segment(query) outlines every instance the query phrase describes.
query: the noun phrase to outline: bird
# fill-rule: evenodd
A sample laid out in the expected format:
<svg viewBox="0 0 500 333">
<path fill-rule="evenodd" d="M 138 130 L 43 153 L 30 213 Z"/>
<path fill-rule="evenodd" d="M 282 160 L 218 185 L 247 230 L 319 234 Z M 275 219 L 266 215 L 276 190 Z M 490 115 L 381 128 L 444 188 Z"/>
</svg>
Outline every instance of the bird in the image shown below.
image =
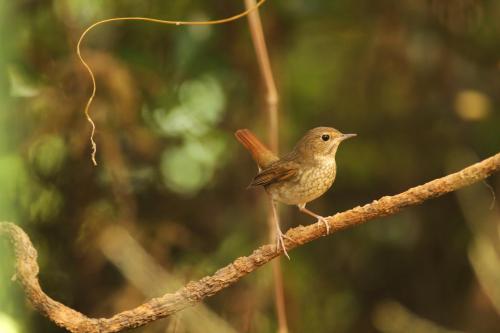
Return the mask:
<svg viewBox="0 0 500 333">
<path fill-rule="evenodd" d="M 340 143 L 349 138 L 356 136 L 356 134 L 345 134 L 332 127 L 317 127 L 307 131 L 291 151 L 281 158 L 277 156 L 248 129 L 240 129 L 235 132 L 235 137 L 251 154 L 258 167 L 258 172 L 248 187 L 263 187 L 272 200 L 272 207 L 276 231 L 276 252 L 281 247 L 285 255 L 290 259 L 284 244 L 284 238 L 294 242 L 294 240 L 283 233 L 280 227 L 276 209 L 276 201 L 289 205 L 296 205 L 300 211 L 313 217 L 324 224 L 327 235 L 331 229 L 326 218 L 306 208 L 307 204 L 324 194 L 332 185 L 335 179 L 337 172 L 335 156 Z"/>
</svg>

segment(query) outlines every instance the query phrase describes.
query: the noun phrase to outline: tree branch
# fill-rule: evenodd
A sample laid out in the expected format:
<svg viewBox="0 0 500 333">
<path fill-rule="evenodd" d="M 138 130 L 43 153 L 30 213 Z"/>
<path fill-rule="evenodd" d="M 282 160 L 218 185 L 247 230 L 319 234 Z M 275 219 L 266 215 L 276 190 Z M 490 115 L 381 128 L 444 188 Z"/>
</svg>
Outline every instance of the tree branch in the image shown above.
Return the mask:
<svg viewBox="0 0 500 333">
<path fill-rule="evenodd" d="M 191 282 L 176 292 L 152 299 L 136 308 L 119 313 L 110 318 L 93 319 L 88 317 L 52 299 L 42 291 L 37 277 L 39 270 L 37 262 L 37 253 L 28 237 L 22 229 L 10 222 L 0 222 L 0 234 L 6 234 L 13 244 L 15 248 L 17 276 L 25 291 L 27 298 L 34 307 L 58 325 L 72 332 L 101 333 L 116 332 L 129 328 L 141 326 L 158 319 L 168 316 L 197 303 L 231 285 L 281 254 L 281 249 L 276 250 L 274 245 L 264 245 L 255 250 L 251 255 L 239 258 L 230 264 L 218 270 L 214 275 L 205 277 L 195 282 Z M 330 228 L 331 234 L 343 229 L 361 224 L 371 219 L 394 214 L 406 207 L 419 204 L 429 199 L 437 197 L 477 182 L 500 170 L 500 153 L 457 172 L 410 189 L 394 196 L 386 196 L 367 204 L 334 215 L 327 218 Z M 324 236 L 323 226 L 319 222 L 308 226 L 300 226 L 289 230 L 286 234 L 296 240 L 298 244 L 287 242 L 286 245 L 289 250 Z"/>
</svg>

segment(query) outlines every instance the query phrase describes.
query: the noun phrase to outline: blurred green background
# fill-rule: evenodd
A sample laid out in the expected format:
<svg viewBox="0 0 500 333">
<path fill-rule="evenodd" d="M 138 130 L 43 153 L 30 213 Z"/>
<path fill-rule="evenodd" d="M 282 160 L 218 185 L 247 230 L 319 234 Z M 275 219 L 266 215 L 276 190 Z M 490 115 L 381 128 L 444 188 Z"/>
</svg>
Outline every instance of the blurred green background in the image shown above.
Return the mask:
<svg viewBox="0 0 500 333">
<path fill-rule="evenodd" d="M 144 1 L 20 0 L 0 2 L 0 219 L 16 222 L 27 231 L 39 252 L 41 285 L 50 296 L 92 317 L 106 317 L 202 277 L 267 241 L 266 202 L 264 191 L 245 189 L 257 170 L 253 161 L 232 136 L 235 130 L 246 126 L 265 138 L 267 123 L 263 88 L 246 20 L 210 27 L 175 27 L 136 22 L 106 24 L 89 33 L 82 50 L 95 72 L 99 91 L 90 111 L 97 125 L 98 167 L 91 166 L 88 125 L 82 112 L 90 91 L 89 77 L 75 57 L 75 44 L 83 29 L 100 18 L 141 15 L 169 19 L 195 20 L 226 17 L 243 10 L 243 1 Z M 306 130 L 321 125 L 359 134 L 357 138 L 342 145 L 338 154 L 338 176 L 333 189 L 308 207 L 326 216 L 431 180 L 500 151 L 500 2 L 496 0 L 335 0 L 268 1 L 260 10 L 280 95 L 280 134 L 282 151 L 287 151 Z M 487 185 L 480 184 L 389 217 L 319 240 L 291 252 L 292 261 L 283 261 L 290 332 L 500 332 L 500 210 Z M 272 296 L 272 273 L 266 266 L 196 307 L 133 332 L 276 332 L 277 325 Z M 64 332 L 27 305 L 21 288 L 10 280 L 14 271 L 11 248 L 4 240 L 0 241 L 0 333 Z M 284 228 L 314 222 L 293 207 L 282 207 Z M 487 179 L 494 191 L 500 194 L 500 176 Z"/>
</svg>

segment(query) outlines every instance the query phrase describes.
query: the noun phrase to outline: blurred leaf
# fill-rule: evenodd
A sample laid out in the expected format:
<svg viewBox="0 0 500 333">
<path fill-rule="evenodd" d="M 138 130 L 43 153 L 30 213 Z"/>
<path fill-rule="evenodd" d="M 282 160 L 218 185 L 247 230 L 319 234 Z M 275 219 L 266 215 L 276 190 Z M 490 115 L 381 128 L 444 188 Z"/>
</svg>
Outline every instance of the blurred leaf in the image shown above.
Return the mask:
<svg viewBox="0 0 500 333">
<path fill-rule="evenodd" d="M 0 332 L 5 333 L 16 333 L 20 332 L 20 331 L 17 324 L 14 320 L 14 319 L 7 315 L 7 314 L 0 312 Z"/>
<path fill-rule="evenodd" d="M 57 0 L 53 2 L 54 12 L 59 16 L 62 21 L 66 21 L 71 18 L 75 19 L 82 24 L 89 25 L 94 22 L 95 22 L 98 17 L 112 16 L 112 12 L 115 7 L 110 5 L 104 6 L 100 1 L 67 0 Z"/>
<path fill-rule="evenodd" d="M 0 156 L 0 184 L 2 184 L 2 191 L 0 191 L 0 210 L 3 219 L 13 219 L 17 217 L 15 212 L 19 206 L 19 202 L 25 192 L 30 189 L 30 180 L 25 165 L 22 160 L 21 157 L 15 154 L 6 155 Z"/>
<path fill-rule="evenodd" d="M 377 305 L 373 315 L 374 326 L 382 333 L 398 333 L 402 332 L 423 333 L 461 333 L 461 331 L 448 329 L 443 327 L 438 324 L 414 314 L 397 302 L 393 301 L 385 301 Z"/>
<path fill-rule="evenodd" d="M 48 176 L 59 172 L 63 164 L 67 154 L 67 149 L 66 144 L 62 137 L 57 135 L 46 135 L 41 137 L 30 147 L 29 156 L 36 169 L 43 175 Z"/>
<path fill-rule="evenodd" d="M 13 66 L 9 66 L 8 71 L 9 78 L 10 82 L 10 95 L 14 97 L 33 97 L 39 94 L 39 89 L 33 84 L 29 82 L 30 80 L 26 76 L 22 74 L 20 70 Z"/>
<path fill-rule="evenodd" d="M 184 82 L 179 89 L 179 100 L 180 104 L 167 111 L 161 108 L 153 111 L 153 117 L 161 131 L 165 136 L 184 137 L 190 135 L 200 136 L 211 130 L 220 120 L 223 114 L 225 103 L 225 96 L 217 80 L 211 76 L 206 75 L 200 79 Z"/>
<path fill-rule="evenodd" d="M 491 103 L 490 98 L 486 95 L 478 91 L 472 90 L 464 90 L 459 92 L 455 98 L 455 110 L 460 117 L 465 120 L 472 121 L 476 121 L 481 120 L 487 117 L 491 112 Z"/>
<path fill-rule="evenodd" d="M 187 139 L 182 146 L 174 148 L 168 148 L 162 153 L 161 170 L 165 184 L 173 191 L 184 194 L 194 194 L 206 185 L 211 178 L 215 170 L 221 163 L 221 156 L 225 149 L 226 143 L 223 137 L 213 135 L 197 138 Z"/>
<path fill-rule="evenodd" d="M 29 207 L 30 217 L 33 220 L 40 220 L 45 222 L 50 221 L 58 214 L 62 207 L 63 199 L 61 193 L 55 189 L 41 188 L 33 192 L 33 201 L 31 202 Z"/>
<path fill-rule="evenodd" d="M 197 160 L 196 156 L 194 156 L 187 151 L 185 146 L 178 148 L 171 148 L 167 150 L 162 154 L 161 165 L 161 170 L 165 184 L 167 187 L 176 192 L 184 194 L 190 194 L 199 190 L 207 181 L 207 175 L 201 163 Z"/>
</svg>

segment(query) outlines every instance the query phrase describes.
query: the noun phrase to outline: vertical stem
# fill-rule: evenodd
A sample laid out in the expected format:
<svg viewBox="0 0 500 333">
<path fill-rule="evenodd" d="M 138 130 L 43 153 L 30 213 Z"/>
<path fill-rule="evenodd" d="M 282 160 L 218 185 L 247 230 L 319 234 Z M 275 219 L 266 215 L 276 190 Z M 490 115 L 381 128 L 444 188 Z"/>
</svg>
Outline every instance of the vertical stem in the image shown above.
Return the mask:
<svg viewBox="0 0 500 333">
<path fill-rule="evenodd" d="M 248 18 L 249 22 L 252 39 L 255 49 L 259 66 L 266 90 L 266 102 L 268 110 L 269 124 L 269 138 L 270 148 L 276 153 L 278 153 L 278 106 L 279 98 L 272 71 L 269 57 L 263 31 L 258 9 L 248 14 Z M 245 4 L 247 8 L 251 8 L 255 6 L 255 0 L 245 0 Z"/>
<path fill-rule="evenodd" d="M 265 85 L 266 95 L 266 102 L 268 113 L 268 136 L 271 150 L 277 154 L 279 146 L 278 141 L 278 106 L 279 98 L 272 71 L 259 12 L 260 11 L 256 10 L 248 14 L 248 19 L 252 38 L 261 74 Z M 284 293 L 282 268 L 279 258 L 272 262 L 275 292 L 275 304 L 279 326 L 278 333 L 287 333 L 288 331 Z M 274 230 L 274 218 L 272 212 L 272 207 L 270 206 L 268 217 L 268 225 L 270 232 L 270 241 L 273 242 L 276 236 Z M 256 0 L 245 0 L 245 5 L 247 9 L 255 6 Z M 270 197 L 270 205 L 273 204 Z"/>
</svg>

